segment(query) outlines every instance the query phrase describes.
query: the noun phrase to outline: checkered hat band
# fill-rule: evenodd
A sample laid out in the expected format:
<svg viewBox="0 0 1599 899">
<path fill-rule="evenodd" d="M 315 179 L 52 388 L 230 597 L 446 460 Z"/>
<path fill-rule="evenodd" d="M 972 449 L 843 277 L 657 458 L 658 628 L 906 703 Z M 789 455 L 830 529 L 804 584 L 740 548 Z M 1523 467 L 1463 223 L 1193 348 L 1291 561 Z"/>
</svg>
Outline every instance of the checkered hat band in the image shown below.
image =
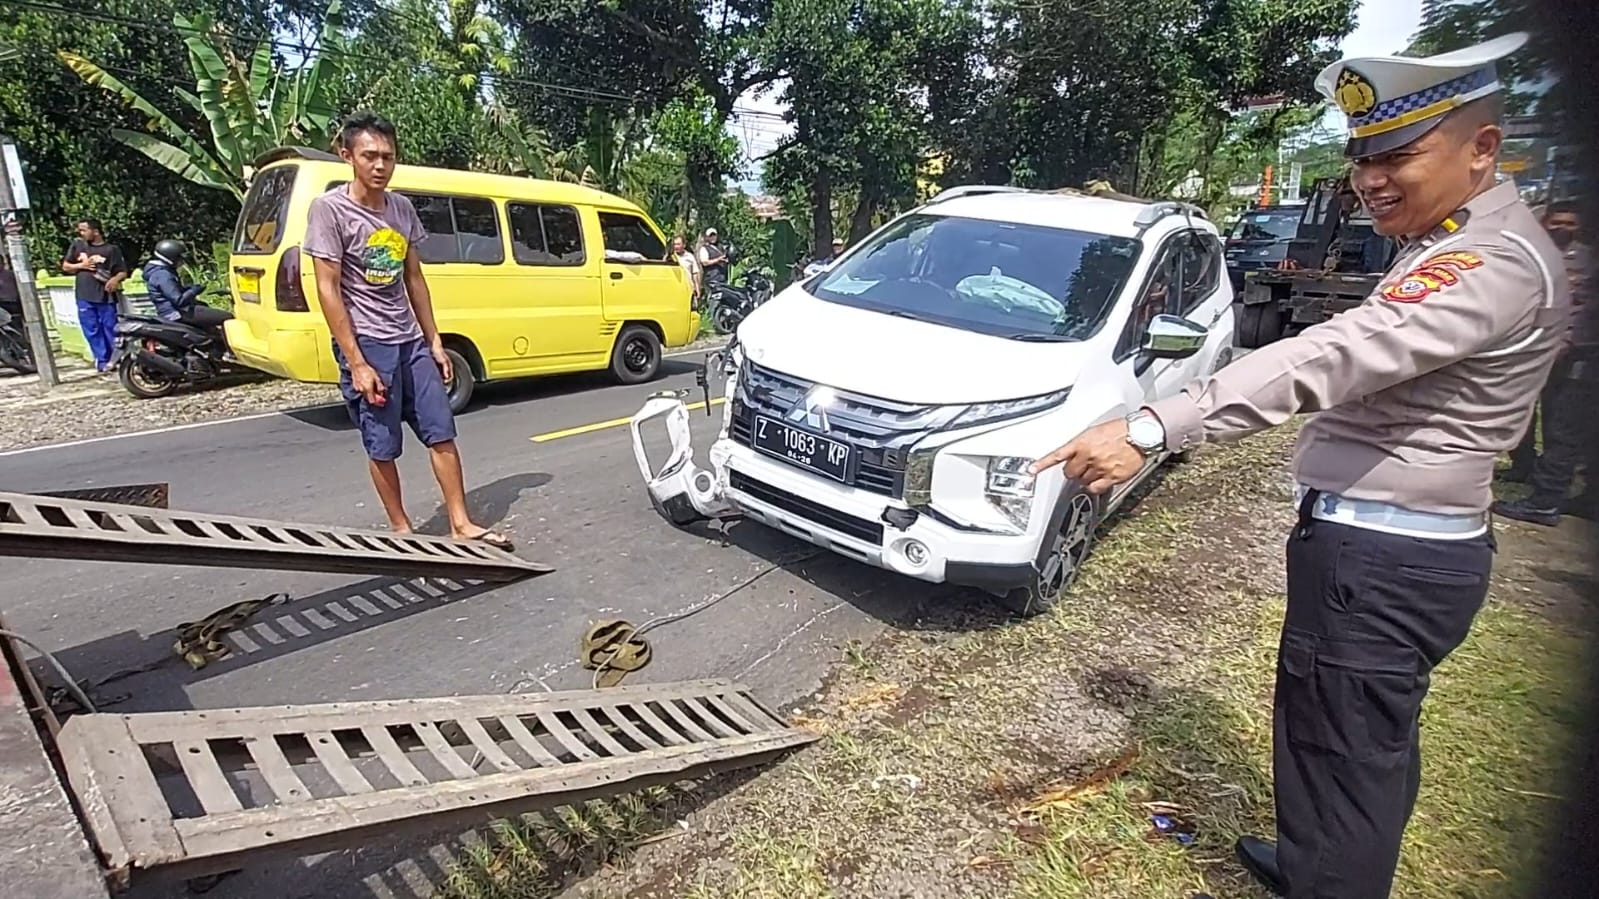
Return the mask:
<svg viewBox="0 0 1599 899">
<path fill-rule="evenodd" d="M 1498 78 L 1494 67 L 1489 66 L 1414 93 L 1382 102 L 1370 113 L 1363 117 L 1350 119 L 1350 126 L 1357 128 L 1375 124 L 1403 116 L 1410 112 L 1481 90 L 1494 84 Z"/>
</svg>

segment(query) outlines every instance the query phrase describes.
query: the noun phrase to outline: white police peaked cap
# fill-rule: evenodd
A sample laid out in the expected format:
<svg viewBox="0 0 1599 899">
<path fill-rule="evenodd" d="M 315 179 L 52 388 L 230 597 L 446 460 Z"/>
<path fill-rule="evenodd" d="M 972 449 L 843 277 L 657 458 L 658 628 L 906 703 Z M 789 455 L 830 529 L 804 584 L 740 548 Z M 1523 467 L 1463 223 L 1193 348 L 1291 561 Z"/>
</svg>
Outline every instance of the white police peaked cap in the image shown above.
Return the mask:
<svg viewBox="0 0 1599 899">
<path fill-rule="evenodd" d="M 1355 158 L 1388 152 L 1410 143 L 1434 129 L 1455 108 L 1503 89 L 1494 63 L 1525 45 L 1527 33 L 1517 32 L 1449 53 L 1419 58 L 1388 56 L 1343 59 L 1325 68 L 1314 81 L 1317 91 L 1338 105 L 1348 118 L 1349 136 L 1344 155 Z"/>
</svg>

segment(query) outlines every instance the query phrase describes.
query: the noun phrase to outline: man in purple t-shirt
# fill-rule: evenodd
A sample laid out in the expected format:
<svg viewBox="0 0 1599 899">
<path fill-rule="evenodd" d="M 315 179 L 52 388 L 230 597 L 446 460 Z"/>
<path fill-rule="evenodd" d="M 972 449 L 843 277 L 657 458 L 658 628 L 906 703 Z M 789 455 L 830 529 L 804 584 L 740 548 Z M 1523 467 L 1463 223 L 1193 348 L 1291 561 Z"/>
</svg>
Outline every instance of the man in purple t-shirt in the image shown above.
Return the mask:
<svg viewBox="0 0 1599 899">
<path fill-rule="evenodd" d="M 455 440 L 456 430 L 445 387 L 452 369 L 443 347 L 416 247 L 426 233 L 409 199 L 386 190 L 395 168 L 397 141 L 393 124 L 370 112 L 360 112 L 345 121 L 339 138 L 340 156 L 351 164 L 354 177 L 348 186 L 337 187 L 312 200 L 304 252 L 313 258 L 320 304 L 331 332 L 341 375 L 340 388 L 368 455 L 371 475 L 392 529 L 403 534 L 411 531 L 395 460 L 401 455 L 404 424 L 429 448 L 432 466 L 442 492 L 452 535 L 511 550 L 509 538 L 473 523 L 466 507 L 462 466 Z"/>
</svg>

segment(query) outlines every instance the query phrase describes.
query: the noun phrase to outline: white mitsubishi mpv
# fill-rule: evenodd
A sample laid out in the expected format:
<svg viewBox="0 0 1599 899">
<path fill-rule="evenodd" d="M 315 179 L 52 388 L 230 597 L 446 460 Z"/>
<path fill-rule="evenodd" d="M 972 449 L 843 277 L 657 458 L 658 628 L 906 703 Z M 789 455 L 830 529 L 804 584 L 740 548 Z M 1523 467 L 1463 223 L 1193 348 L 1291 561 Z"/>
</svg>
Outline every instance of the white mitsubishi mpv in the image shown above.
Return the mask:
<svg viewBox="0 0 1599 899">
<path fill-rule="evenodd" d="M 1073 582 L 1098 527 L 1132 488 L 1164 460 L 1155 456 L 1137 480 L 1103 496 L 1093 496 L 1054 468 L 1034 478 L 1028 465 L 1095 423 L 1127 414 L 1226 364 L 1233 342 L 1232 294 L 1216 229 L 1197 208 L 1173 202 L 1145 202 L 991 187 L 956 188 L 884 226 L 822 273 L 791 286 L 749 315 L 726 350 L 713 355 L 707 367 L 728 376 L 722 431 L 710 451 L 710 470 L 694 465 L 686 406 L 671 394 L 653 397 L 632 421 L 636 457 L 656 507 L 676 524 L 737 513 L 836 553 L 926 581 L 966 585 L 990 591 L 1022 615 L 1047 610 Z M 657 470 L 646 458 L 641 426 L 664 415 L 673 451 Z"/>
</svg>

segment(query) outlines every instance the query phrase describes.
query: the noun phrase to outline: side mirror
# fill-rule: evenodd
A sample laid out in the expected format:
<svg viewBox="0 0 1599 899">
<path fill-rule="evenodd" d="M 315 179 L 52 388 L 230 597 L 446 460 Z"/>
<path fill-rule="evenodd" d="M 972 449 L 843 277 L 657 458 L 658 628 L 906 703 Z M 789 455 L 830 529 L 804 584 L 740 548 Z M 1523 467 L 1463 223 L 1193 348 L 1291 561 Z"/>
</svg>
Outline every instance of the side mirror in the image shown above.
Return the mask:
<svg viewBox="0 0 1599 899">
<path fill-rule="evenodd" d="M 1203 346 L 1209 335 L 1207 328 L 1181 317 L 1162 313 L 1154 318 L 1147 330 L 1142 351 L 1151 358 L 1172 359 L 1184 359 L 1196 354 Z"/>
</svg>

